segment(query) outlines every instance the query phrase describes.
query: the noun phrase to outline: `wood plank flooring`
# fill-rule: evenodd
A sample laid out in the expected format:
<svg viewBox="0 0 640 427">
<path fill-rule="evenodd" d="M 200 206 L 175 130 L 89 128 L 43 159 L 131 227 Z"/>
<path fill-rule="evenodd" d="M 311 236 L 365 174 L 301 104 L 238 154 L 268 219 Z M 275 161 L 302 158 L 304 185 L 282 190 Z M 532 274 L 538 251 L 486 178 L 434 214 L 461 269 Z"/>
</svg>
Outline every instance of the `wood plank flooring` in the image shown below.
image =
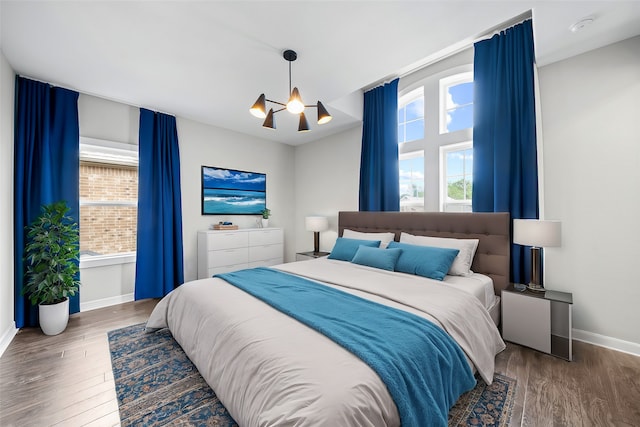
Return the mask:
<svg viewBox="0 0 640 427">
<path fill-rule="evenodd" d="M 119 418 L 106 331 L 145 321 L 157 300 L 134 302 L 72 315 L 67 330 L 61 335 L 50 337 L 44 336 L 38 328 L 27 328 L 20 331 L 0 360 L 0 426 L 119 426 Z M 496 359 L 496 372 L 518 379 L 518 386 L 511 426 L 640 426 L 640 357 L 630 355 L 579 342 L 574 342 L 575 362 L 568 362 L 510 343 Z"/>
<path fill-rule="evenodd" d="M 116 426 L 120 424 L 107 337 L 106 333 L 111 330 L 146 321 L 157 300 L 144 300 L 71 315 L 68 326 L 63 334 L 50 337 L 43 334 L 39 328 L 24 328 L 18 334 L 0 359 L 0 426 Z"/>
</svg>

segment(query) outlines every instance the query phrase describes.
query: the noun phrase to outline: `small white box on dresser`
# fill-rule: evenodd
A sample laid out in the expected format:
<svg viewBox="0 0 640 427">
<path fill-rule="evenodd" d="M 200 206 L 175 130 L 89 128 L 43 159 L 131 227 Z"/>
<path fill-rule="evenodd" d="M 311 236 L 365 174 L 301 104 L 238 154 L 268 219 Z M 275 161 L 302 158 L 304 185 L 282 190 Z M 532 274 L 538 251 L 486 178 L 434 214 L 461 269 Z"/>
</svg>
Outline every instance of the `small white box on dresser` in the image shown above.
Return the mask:
<svg viewBox="0 0 640 427">
<path fill-rule="evenodd" d="M 283 263 L 283 230 L 279 228 L 269 228 L 257 229 L 219 230 L 207 230 L 198 232 L 198 279 L 210 277 L 217 274 L 253 267 L 274 265 Z"/>
</svg>

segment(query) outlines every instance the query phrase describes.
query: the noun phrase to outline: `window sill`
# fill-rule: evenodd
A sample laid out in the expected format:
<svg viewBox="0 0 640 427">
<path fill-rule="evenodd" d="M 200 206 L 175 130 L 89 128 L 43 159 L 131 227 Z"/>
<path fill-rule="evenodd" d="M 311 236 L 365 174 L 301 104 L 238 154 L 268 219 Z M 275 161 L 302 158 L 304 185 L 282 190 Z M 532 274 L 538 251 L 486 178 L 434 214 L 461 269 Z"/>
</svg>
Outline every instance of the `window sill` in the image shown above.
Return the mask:
<svg viewBox="0 0 640 427">
<path fill-rule="evenodd" d="M 136 259 L 136 252 L 129 252 L 127 253 L 115 254 L 109 255 L 89 256 L 85 256 L 81 257 L 79 265 L 80 269 L 92 268 L 132 263 L 135 263 Z"/>
</svg>

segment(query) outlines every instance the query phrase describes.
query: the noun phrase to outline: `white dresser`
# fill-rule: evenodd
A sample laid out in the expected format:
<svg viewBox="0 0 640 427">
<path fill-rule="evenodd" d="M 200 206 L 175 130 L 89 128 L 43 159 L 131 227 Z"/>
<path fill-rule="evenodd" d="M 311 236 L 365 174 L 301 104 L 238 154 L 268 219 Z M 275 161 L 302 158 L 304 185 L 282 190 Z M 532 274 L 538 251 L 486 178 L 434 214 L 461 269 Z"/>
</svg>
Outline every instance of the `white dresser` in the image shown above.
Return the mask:
<svg viewBox="0 0 640 427">
<path fill-rule="evenodd" d="M 220 230 L 198 231 L 198 279 L 210 277 L 217 274 L 253 267 L 274 265 L 283 263 L 283 230 L 279 228 L 258 228 L 254 229 Z"/>
</svg>

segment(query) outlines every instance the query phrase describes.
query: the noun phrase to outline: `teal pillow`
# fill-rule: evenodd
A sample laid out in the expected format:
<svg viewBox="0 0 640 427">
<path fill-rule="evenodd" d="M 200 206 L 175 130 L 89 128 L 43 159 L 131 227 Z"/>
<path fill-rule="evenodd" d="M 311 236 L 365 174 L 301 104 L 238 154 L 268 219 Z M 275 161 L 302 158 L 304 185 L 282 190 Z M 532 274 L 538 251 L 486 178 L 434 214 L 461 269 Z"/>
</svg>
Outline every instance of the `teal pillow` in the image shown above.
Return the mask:
<svg viewBox="0 0 640 427">
<path fill-rule="evenodd" d="M 333 249 L 327 258 L 332 259 L 348 261 L 351 261 L 358 249 L 360 245 L 378 248 L 380 244 L 380 240 L 375 241 L 369 240 L 350 239 L 339 237 L 336 241 Z"/>
<path fill-rule="evenodd" d="M 392 271 L 394 270 L 397 260 L 403 250 L 398 248 L 394 249 L 384 249 L 360 245 L 351 262 L 357 264 Z"/>
<path fill-rule="evenodd" d="M 391 242 L 388 246 L 389 249 L 394 248 L 401 248 L 402 252 L 397 260 L 395 270 L 406 273 L 422 276 L 441 281 L 444 279 L 459 251 L 458 249 L 443 248 L 426 246 L 420 246 L 396 242 Z"/>
</svg>

